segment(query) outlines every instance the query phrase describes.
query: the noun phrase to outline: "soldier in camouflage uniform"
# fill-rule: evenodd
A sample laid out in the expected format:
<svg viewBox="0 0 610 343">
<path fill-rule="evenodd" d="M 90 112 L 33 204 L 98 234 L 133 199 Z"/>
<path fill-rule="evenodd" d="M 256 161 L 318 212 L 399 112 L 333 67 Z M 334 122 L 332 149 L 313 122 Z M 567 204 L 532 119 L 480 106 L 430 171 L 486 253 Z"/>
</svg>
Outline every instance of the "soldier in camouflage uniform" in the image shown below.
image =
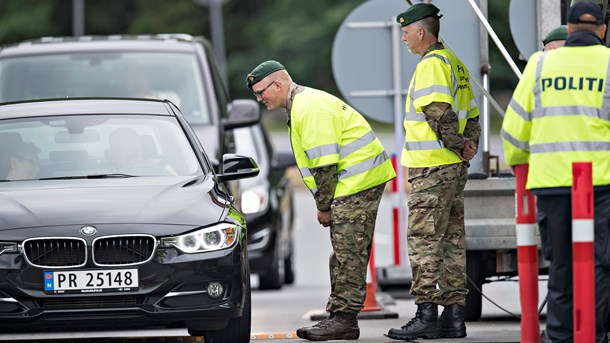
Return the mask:
<svg viewBox="0 0 610 343">
<path fill-rule="evenodd" d="M 357 315 L 363 307 L 366 294 L 366 276 L 378 208 L 386 182 L 395 177 L 394 169 L 383 147 L 364 118 L 341 100 L 327 93 L 295 84 L 283 66 L 275 61 L 265 61 L 258 66 L 247 76 L 247 85 L 253 92 L 257 99 L 269 109 L 285 108 L 293 151 L 304 181 L 313 194 L 317 209 L 317 219 L 322 226 L 330 228 L 330 236 L 333 250 L 329 260 L 331 291 L 326 308 L 331 316 L 314 325 L 297 329 L 297 335 L 301 338 L 318 341 L 342 339 L 352 340 L 360 338 Z"/>
<path fill-rule="evenodd" d="M 402 327 L 389 329 L 389 338 L 408 340 L 420 338 L 457 338 L 466 336 L 464 317 L 467 290 L 466 285 L 464 208 L 463 191 L 467 181 L 469 161 L 476 154 L 480 132 L 478 121 L 478 112 L 466 68 L 458 58 L 438 41 L 439 23 L 438 8 L 428 3 L 418 3 L 399 15 L 396 20 L 402 25 L 402 40 L 407 44 L 409 51 L 422 57 L 413 76 L 407 97 L 405 123 L 406 137 L 401 162 L 408 167 L 408 182 L 412 186 L 408 198 L 409 214 L 407 236 L 409 256 L 413 274 L 411 292 L 418 307 L 415 317 Z M 438 305 L 444 306 L 443 314 L 438 318 Z"/>
</svg>

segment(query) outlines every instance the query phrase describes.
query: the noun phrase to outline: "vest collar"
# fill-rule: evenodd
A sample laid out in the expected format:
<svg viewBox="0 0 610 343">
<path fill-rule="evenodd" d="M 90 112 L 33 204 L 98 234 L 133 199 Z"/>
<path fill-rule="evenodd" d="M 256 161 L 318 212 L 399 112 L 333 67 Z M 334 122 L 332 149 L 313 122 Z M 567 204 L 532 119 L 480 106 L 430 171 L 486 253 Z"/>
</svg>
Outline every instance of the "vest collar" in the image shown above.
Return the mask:
<svg viewBox="0 0 610 343">
<path fill-rule="evenodd" d="M 293 82 L 289 87 L 287 94 L 286 113 L 287 119 L 287 123 L 289 126 L 290 119 L 290 115 L 292 107 L 293 102 L 295 95 L 303 91 L 304 87 Z"/>
<path fill-rule="evenodd" d="M 566 41 L 565 46 L 583 46 L 600 45 L 598 44 L 604 45 L 604 43 L 594 32 L 586 30 L 578 30 L 571 33 L 568 37 Z"/>
<path fill-rule="evenodd" d="M 429 53 L 435 50 L 439 50 L 444 49 L 444 45 L 440 42 L 437 42 L 428 47 L 422 56 L 422 58 L 428 54 Z"/>
</svg>

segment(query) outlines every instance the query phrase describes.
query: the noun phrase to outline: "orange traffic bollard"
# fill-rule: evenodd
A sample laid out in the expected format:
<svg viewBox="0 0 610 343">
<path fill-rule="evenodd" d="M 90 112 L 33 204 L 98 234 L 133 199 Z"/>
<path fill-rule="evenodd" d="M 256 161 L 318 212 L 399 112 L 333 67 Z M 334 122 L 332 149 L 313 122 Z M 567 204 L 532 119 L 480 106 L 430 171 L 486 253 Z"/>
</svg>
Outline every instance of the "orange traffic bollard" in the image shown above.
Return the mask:
<svg viewBox="0 0 610 343">
<path fill-rule="evenodd" d="M 366 295 L 363 308 L 358 315 L 358 319 L 378 319 L 399 318 L 398 313 L 389 311 L 383 308 L 377 301 L 376 297 L 377 291 L 377 287 L 374 252 L 374 242 L 371 249 L 368 267 L 366 291 Z"/>
<path fill-rule="evenodd" d="M 376 298 L 376 278 L 374 266 L 374 244 L 371 249 L 370 257 L 368 267 L 367 280 L 366 291 L 366 295 L 363 308 L 360 312 L 374 311 L 378 311 L 382 309 L 378 304 Z"/>
<path fill-rule="evenodd" d="M 517 253 L 520 297 L 521 307 L 521 342 L 529 342 L 538 343 L 540 340 L 540 324 L 537 307 L 538 305 L 538 249 L 536 237 L 537 226 L 536 225 L 536 207 L 534 195 L 526 189 L 528 170 L 528 164 L 514 166 L 514 171 L 516 178 L 516 188 L 515 192 L 516 204 L 516 221 Z"/>
<path fill-rule="evenodd" d="M 594 261 L 594 210 L 592 178 L 592 162 L 573 162 L 572 167 L 573 174 L 572 191 L 572 241 L 573 263 L 573 319 L 574 341 L 578 343 L 583 342 L 595 342 L 595 331 L 596 327 L 595 308 Z"/>
</svg>

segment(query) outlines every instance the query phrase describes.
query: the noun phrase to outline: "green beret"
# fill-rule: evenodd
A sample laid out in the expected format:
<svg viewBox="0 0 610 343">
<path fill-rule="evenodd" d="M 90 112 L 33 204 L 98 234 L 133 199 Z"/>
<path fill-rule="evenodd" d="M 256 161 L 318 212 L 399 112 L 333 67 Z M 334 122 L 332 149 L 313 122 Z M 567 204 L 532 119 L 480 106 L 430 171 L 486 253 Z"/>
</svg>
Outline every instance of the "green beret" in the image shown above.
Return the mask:
<svg viewBox="0 0 610 343">
<path fill-rule="evenodd" d="M 429 16 L 434 16 L 438 18 L 442 18 L 442 15 L 438 16 L 440 10 L 435 6 L 431 4 L 425 3 L 417 3 L 408 8 L 405 12 L 402 13 L 397 16 L 396 20 L 403 27 Z"/>
<path fill-rule="evenodd" d="M 250 72 L 247 76 L 247 87 L 252 91 L 252 86 L 260 81 L 270 74 L 276 71 L 286 69 L 283 65 L 276 61 L 272 60 L 268 60 L 260 64 Z"/>
<path fill-rule="evenodd" d="M 547 35 L 543 38 L 542 43 L 545 45 L 550 42 L 552 41 L 561 40 L 566 40 L 568 35 L 567 29 L 567 25 L 562 25 L 558 27 L 557 27 L 546 34 Z"/>
</svg>

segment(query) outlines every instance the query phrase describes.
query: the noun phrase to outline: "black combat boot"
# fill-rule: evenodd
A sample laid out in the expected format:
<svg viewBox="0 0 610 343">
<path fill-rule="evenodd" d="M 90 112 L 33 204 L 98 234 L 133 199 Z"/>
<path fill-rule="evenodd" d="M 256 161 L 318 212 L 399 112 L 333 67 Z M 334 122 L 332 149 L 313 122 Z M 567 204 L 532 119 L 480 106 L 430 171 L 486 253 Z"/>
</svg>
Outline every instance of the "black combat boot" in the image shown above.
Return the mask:
<svg viewBox="0 0 610 343">
<path fill-rule="evenodd" d="M 443 311 L 439 319 L 442 333 L 442 337 L 449 338 L 461 338 L 467 336 L 466 331 L 466 327 L 464 319 L 465 307 L 457 304 L 453 304 L 445 306 Z"/>
<path fill-rule="evenodd" d="M 334 316 L 334 313 L 330 312 L 329 317 L 325 318 L 319 322 L 311 326 L 298 328 L 296 331 L 297 336 L 300 338 L 306 339 L 306 332 L 314 328 L 322 327 L 326 327 L 330 321 L 331 321 Z"/>
<path fill-rule="evenodd" d="M 414 318 L 410 320 L 407 324 L 398 329 L 394 328 L 390 329 L 387 335 L 389 338 L 403 340 L 411 340 L 421 338 L 426 338 L 428 339 L 441 337 L 441 330 L 438 318 L 438 309 L 437 304 L 431 303 L 425 303 L 419 304 Z"/>
<path fill-rule="evenodd" d="M 360 333 L 357 320 L 357 313 L 348 313 L 336 312 L 328 318 L 310 327 L 301 328 L 297 330 L 297 336 L 301 338 L 313 341 L 342 340 L 357 340 Z"/>
</svg>

